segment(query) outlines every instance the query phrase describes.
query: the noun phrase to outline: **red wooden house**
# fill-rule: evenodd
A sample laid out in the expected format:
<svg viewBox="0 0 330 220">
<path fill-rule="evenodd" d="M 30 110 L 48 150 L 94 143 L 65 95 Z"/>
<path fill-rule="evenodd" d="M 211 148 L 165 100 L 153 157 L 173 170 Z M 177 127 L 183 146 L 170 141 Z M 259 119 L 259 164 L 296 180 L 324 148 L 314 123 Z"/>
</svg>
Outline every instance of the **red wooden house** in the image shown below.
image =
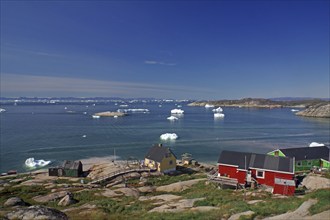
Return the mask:
<svg viewBox="0 0 330 220">
<path fill-rule="evenodd" d="M 251 183 L 252 181 L 256 181 L 258 185 L 259 184 L 269 186 L 274 188 L 273 193 L 289 195 L 293 195 L 295 189 L 294 176 L 294 159 L 285 157 L 274 157 L 269 155 L 250 153 L 239 152 L 229 151 L 222 151 L 219 157 L 218 164 L 218 176 L 223 176 L 237 180 L 239 184 L 243 185 Z"/>
</svg>

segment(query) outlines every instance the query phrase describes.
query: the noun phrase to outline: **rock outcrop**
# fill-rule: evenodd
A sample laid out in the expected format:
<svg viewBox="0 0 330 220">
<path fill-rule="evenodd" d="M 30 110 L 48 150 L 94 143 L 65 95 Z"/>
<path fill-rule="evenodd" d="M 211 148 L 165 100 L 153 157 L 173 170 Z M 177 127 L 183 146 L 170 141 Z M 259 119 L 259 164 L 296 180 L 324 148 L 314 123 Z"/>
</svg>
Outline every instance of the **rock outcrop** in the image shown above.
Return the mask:
<svg viewBox="0 0 330 220">
<path fill-rule="evenodd" d="M 310 174 L 311 175 L 307 175 L 303 180 L 301 184 L 307 188 L 308 190 L 312 190 L 323 189 L 330 188 L 330 179 L 318 176 L 317 176 Z"/>
<path fill-rule="evenodd" d="M 15 211 L 8 213 L 4 218 L 4 219 L 15 220 L 41 219 L 48 220 L 68 220 L 68 219 L 67 215 L 62 212 L 58 210 L 42 206 L 32 206 L 23 209 L 19 209 Z"/>
<path fill-rule="evenodd" d="M 73 194 L 71 193 L 69 193 L 61 199 L 58 204 L 60 206 L 67 206 L 77 203 L 78 201 L 73 198 Z"/>
<path fill-rule="evenodd" d="M 5 207 L 20 206 L 25 206 L 26 204 L 21 198 L 17 197 L 12 197 L 8 199 L 4 204 Z"/>
<path fill-rule="evenodd" d="M 319 104 L 311 106 L 308 108 L 302 111 L 296 113 L 296 115 L 300 116 L 311 117 L 330 118 L 330 104 L 325 104 L 321 103 L 323 104 Z"/>
</svg>

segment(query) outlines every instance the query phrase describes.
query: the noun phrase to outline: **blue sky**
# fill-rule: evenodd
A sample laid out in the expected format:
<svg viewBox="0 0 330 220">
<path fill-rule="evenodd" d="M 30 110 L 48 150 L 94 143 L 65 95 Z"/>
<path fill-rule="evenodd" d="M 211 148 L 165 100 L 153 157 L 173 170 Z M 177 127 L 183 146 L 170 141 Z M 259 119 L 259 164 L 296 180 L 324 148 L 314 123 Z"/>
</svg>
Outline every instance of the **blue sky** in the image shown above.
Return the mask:
<svg viewBox="0 0 330 220">
<path fill-rule="evenodd" d="M 101 96 L 173 98 L 182 99 L 233 99 L 247 97 L 281 97 L 285 96 L 306 97 L 329 97 L 329 1 L 305 1 L 293 0 L 252 1 L 26 1 L 1 1 L 1 96 L 67 96 L 88 97 Z"/>
</svg>

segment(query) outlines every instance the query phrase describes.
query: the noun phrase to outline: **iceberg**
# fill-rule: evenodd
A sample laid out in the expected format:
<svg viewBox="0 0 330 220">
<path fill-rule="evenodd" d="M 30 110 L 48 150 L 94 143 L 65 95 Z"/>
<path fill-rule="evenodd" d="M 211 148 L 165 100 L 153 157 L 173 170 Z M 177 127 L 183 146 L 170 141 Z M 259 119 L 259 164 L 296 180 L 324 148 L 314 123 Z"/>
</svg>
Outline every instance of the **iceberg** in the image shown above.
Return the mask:
<svg viewBox="0 0 330 220">
<path fill-rule="evenodd" d="M 0 113 L 3 112 L 7 111 L 6 110 L 2 108 L 0 108 Z"/>
<path fill-rule="evenodd" d="M 291 109 L 292 112 L 298 112 L 300 110 L 295 109 Z"/>
<path fill-rule="evenodd" d="M 173 121 L 178 120 L 178 118 L 174 116 L 171 116 L 166 119 Z"/>
<path fill-rule="evenodd" d="M 40 159 L 41 160 L 36 160 L 33 158 L 29 158 L 25 161 L 25 165 L 30 168 L 34 168 L 43 167 L 51 163 L 51 161 L 47 161 Z"/>
<path fill-rule="evenodd" d="M 160 139 L 165 140 L 176 140 L 178 138 L 177 134 L 173 133 L 164 133 L 166 134 L 162 134 L 160 137 Z"/>
<path fill-rule="evenodd" d="M 317 147 L 326 146 L 322 143 L 312 142 L 309 146 L 310 147 Z"/>
<path fill-rule="evenodd" d="M 223 112 L 223 109 L 220 107 L 217 108 L 212 110 L 214 112 Z"/>
<path fill-rule="evenodd" d="M 205 107 L 206 108 L 214 108 L 215 106 L 210 104 L 206 104 Z"/>
<path fill-rule="evenodd" d="M 96 119 L 101 117 L 98 115 L 92 115 L 92 118 Z"/>
<path fill-rule="evenodd" d="M 172 109 L 171 112 L 171 114 L 183 114 L 184 112 L 184 110 L 178 109 Z"/>
<path fill-rule="evenodd" d="M 221 113 L 215 113 L 214 116 L 214 118 L 224 118 L 225 115 Z"/>
</svg>

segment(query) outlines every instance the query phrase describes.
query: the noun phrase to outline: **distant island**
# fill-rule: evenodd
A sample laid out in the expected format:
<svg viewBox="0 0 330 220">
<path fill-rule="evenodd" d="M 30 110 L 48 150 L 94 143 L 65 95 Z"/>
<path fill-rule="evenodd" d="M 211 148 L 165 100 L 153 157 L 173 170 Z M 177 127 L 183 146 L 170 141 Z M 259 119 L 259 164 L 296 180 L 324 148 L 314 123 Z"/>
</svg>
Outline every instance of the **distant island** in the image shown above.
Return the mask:
<svg viewBox="0 0 330 220">
<path fill-rule="evenodd" d="M 270 99 L 254 98 L 243 98 L 245 99 L 233 100 L 228 100 L 206 101 L 196 101 L 187 105 L 190 106 L 199 106 L 212 105 L 216 106 L 235 107 L 258 108 L 270 108 L 268 109 L 277 108 L 281 108 L 285 107 L 292 108 L 308 108 L 295 114 L 295 115 L 310 117 L 317 117 L 330 118 L 330 102 L 326 100 L 320 99 L 293 100 L 281 101 L 274 100 Z"/>
</svg>

